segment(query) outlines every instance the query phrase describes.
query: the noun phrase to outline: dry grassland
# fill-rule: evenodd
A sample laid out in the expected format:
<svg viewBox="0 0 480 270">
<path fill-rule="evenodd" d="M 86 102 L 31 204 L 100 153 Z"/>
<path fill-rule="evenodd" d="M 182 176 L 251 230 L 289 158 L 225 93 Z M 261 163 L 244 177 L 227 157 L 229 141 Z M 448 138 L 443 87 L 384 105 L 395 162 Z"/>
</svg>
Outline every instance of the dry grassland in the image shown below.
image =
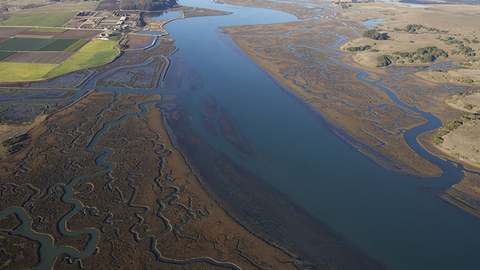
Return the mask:
<svg viewBox="0 0 480 270">
<path fill-rule="evenodd" d="M 386 19 L 378 27 L 381 32 L 388 33 L 390 38 L 386 40 L 374 40 L 363 37 L 347 42 L 340 47 L 344 50 L 351 47 L 370 45 L 374 51 L 370 50 L 352 53 L 345 52 L 352 55 L 356 62 L 367 67 L 376 67 L 378 63 L 378 57 L 382 55 L 392 55 L 396 52 L 413 52 L 420 48 L 435 46 L 447 52 L 450 56 L 445 59 L 459 65 L 465 69 L 456 71 L 446 70 L 442 73 L 422 72 L 418 74 L 422 78 L 436 82 L 444 83 L 444 82 L 465 84 L 480 83 L 480 69 L 477 63 L 480 59 L 480 43 L 470 42 L 480 38 L 480 33 L 476 33 L 480 24 L 480 18 L 478 14 L 480 10 L 480 6 L 464 5 L 443 5 L 435 4 L 427 8 L 411 8 L 407 6 L 375 2 L 367 3 L 353 4 L 351 8 L 341 10 L 338 19 L 344 21 L 363 21 L 378 18 Z M 476 53 L 475 57 L 453 54 L 460 49 L 458 44 L 448 44 L 444 40 L 447 38 L 452 38 L 462 42 L 467 46 L 472 48 Z M 425 28 L 414 34 L 398 30 L 414 24 L 426 26 Z M 418 64 L 420 62 L 411 63 L 405 59 L 400 58 L 394 61 L 393 65 L 400 66 Z M 429 32 L 428 28 L 437 29 Z M 466 62 L 471 64 L 461 65 Z"/>
</svg>

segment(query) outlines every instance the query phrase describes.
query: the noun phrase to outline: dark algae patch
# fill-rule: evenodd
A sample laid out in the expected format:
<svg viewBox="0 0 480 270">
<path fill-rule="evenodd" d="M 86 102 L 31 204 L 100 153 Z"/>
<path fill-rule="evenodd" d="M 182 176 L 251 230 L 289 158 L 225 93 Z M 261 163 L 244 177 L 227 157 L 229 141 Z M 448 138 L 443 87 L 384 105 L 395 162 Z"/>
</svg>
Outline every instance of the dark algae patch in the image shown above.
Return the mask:
<svg viewBox="0 0 480 270">
<path fill-rule="evenodd" d="M 28 134 L 24 134 L 20 135 L 4 141 L 2 144 L 7 150 L 7 155 L 12 155 L 18 152 L 24 148 L 25 148 L 28 142 Z"/>
</svg>

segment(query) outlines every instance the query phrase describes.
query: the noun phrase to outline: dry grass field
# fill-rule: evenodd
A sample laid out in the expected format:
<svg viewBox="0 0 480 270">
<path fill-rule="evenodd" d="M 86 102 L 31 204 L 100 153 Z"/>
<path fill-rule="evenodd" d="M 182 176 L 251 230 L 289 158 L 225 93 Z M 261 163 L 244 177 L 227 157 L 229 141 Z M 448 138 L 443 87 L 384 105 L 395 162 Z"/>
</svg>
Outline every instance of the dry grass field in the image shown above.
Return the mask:
<svg viewBox="0 0 480 270">
<path fill-rule="evenodd" d="M 383 55 L 389 55 L 393 65 L 400 66 L 416 65 L 425 63 L 419 60 L 413 61 L 407 58 L 396 55 L 396 52 L 414 52 L 418 49 L 433 46 L 443 50 L 447 53 L 448 57 L 436 61 L 449 61 L 460 66 L 464 69 L 455 71 L 448 69 L 441 73 L 422 72 L 417 75 L 423 78 L 435 82 L 445 82 L 461 84 L 480 84 L 480 70 L 477 64 L 472 64 L 480 60 L 480 33 L 476 33 L 480 24 L 480 18 L 478 14 L 480 7 L 468 5 L 442 5 L 436 4 L 426 8 L 413 8 L 403 5 L 395 5 L 378 2 L 353 4 L 349 9 L 340 9 L 338 19 L 342 21 L 358 22 L 380 18 L 386 21 L 379 23 L 378 32 L 387 33 L 389 37 L 387 40 L 376 40 L 365 37 L 361 37 L 343 44 L 341 48 L 347 53 L 353 55 L 353 59 L 364 67 L 377 67 L 379 63 L 378 58 Z M 372 49 L 356 52 L 347 52 L 348 48 L 362 46 L 369 45 Z M 424 26 L 416 31 L 406 31 L 408 25 L 419 25 Z M 470 47 L 475 55 L 469 55 L 460 51 Z"/>
</svg>

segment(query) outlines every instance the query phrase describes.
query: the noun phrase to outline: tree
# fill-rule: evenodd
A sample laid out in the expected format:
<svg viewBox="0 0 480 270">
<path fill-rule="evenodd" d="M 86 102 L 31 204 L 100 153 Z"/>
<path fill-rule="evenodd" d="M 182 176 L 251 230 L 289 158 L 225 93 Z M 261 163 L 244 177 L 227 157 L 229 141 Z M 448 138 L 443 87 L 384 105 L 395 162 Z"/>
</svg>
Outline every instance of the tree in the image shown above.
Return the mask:
<svg viewBox="0 0 480 270">
<path fill-rule="evenodd" d="M 377 66 L 381 67 L 390 65 L 392 62 L 389 56 L 387 55 L 382 55 L 377 58 L 378 63 Z"/>
<path fill-rule="evenodd" d="M 364 37 L 370 38 L 376 40 L 386 40 L 389 38 L 387 33 L 381 33 L 376 29 L 370 29 L 372 30 L 367 30 L 361 35 Z"/>
</svg>

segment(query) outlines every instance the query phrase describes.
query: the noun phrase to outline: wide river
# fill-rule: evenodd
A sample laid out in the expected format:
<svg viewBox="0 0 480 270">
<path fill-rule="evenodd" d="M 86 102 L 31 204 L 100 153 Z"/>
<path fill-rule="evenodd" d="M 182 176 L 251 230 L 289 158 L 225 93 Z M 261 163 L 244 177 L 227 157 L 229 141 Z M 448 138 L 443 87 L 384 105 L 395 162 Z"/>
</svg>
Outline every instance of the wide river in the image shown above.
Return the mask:
<svg viewBox="0 0 480 270">
<path fill-rule="evenodd" d="M 214 4 L 207 0 L 180 0 L 181 5 L 204 7 L 234 12 L 228 16 L 194 18 L 170 22 L 166 27 L 183 57 L 199 74 L 203 83 L 201 90 L 190 93 L 189 113 L 192 118 L 191 128 L 193 133 L 200 137 L 218 152 L 226 154 L 239 166 L 260 177 L 344 237 L 347 241 L 389 267 L 395 269 L 478 269 L 480 265 L 480 220 L 465 213 L 427 192 L 423 188 L 445 188 L 461 179 L 461 172 L 449 164 L 430 156 L 422 149 L 416 149 L 419 153 L 435 163 L 446 172 L 440 178 L 420 178 L 398 174 L 383 168 L 336 136 L 311 108 L 280 85 L 248 58 L 219 30 L 220 26 L 282 22 L 297 20 L 292 15 L 270 10 Z M 246 155 L 206 131 L 204 127 L 205 116 L 201 113 L 203 100 L 205 96 L 213 97 L 220 106 L 227 109 L 253 150 L 254 157 Z M 435 128 L 438 123 L 433 117 L 424 129 Z"/>
<path fill-rule="evenodd" d="M 161 103 L 175 103 L 176 108 L 165 106 L 166 118 L 170 133 L 192 167 L 210 189 L 238 219 L 252 222 L 253 231 L 263 231 L 269 240 L 275 237 L 275 227 L 285 228 L 275 241 L 287 247 L 292 242 L 301 257 L 330 258 L 327 251 L 330 247 L 320 243 L 307 243 L 309 233 L 314 240 L 316 232 L 329 227 L 343 244 L 366 254 L 391 269 L 480 269 L 480 219 L 471 216 L 427 192 L 444 189 L 461 180 L 461 169 L 428 154 L 416 142 L 416 136 L 422 132 L 439 127 L 439 119 L 412 107 L 430 122 L 406 133 L 407 141 L 417 153 L 439 166 L 445 172 L 441 177 L 423 178 L 399 174 L 383 168 L 335 134 L 340 132 L 308 104 L 276 81 L 247 57 L 219 28 L 220 26 L 277 23 L 297 20 L 294 16 L 277 11 L 212 3 L 208 0 L 180 0 L 180 4 L 229 11 L 232 15 L 192 18 L 173 21 L 165 26 L 179 51 L 173 57 L 165 82 L 174 80 L 182 68 L 195 70 L 198 77 L 185 75 L 183 84 L 176 89 L 161 88 L 152 90 L 117 88 L 95 88 L 104 91 L 174 95 L 179 98 L 168 96 Z M 220 135 L 219 122 L 228 122 L 236 130 L 237 145 L 222 136 L 216 136 L 204 125 L 208 119 L 216 123 L 214 127 Z M 179 126 L 167 115 L 175 110 L 184 110 L 187 125 Z M 22 209 L 9 209 L 19 214 L 24 222 L 25 235 L 31 235 L 27 216 Z M 223 118 L 206 113 L 205 106 L 207 100 L 217 108 Z M 186 139 L 194 136 L 204 143 L 201 147 L 189 145 Z M 387 92 L 399 106 L 407 106 L 379 84 L 371 84 Z M 66 251 L 58 249 L 44 265 L 50 265 L 58 254 Z M 79 256 L 84 257 L 94 250 L 93 246 Z M 313 221 L 303 226 L 298 223 L 301 219 Z M 94 88 L 91 82 L 79 94 Z M 46 245 L 51 246 L 51 240 L 37 239 Z M 367 74 L 359 71 L 358 79 L 362 80 Z M 94 239 L 90 244 L 95 245 L 98 235 L 93 233 Z M 47 257 L 48 250 L 42 249 L 42 256 Z M 319 224 L 319 230 L 314 229 L 311 224 Z M 95 139 L 89 147 L 94 148 Z"/>
</svg>

